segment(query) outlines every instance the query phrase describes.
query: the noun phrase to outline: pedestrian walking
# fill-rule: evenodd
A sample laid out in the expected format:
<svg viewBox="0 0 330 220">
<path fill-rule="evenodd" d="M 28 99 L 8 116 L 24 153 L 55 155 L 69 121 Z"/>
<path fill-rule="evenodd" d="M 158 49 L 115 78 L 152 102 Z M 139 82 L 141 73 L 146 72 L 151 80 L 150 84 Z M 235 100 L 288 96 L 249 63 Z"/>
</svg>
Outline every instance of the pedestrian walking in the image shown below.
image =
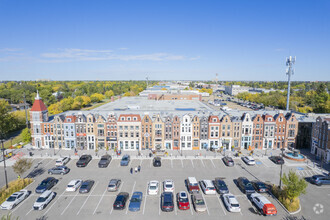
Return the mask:
<svg viewBox="0 0 330 220">
<path fill-rule="evenodd" d="M 138 167 L 138 172 L 140 172 L 141 168 L 140 164 Z"/>
<path fill-rule="evenodd" d="M 131 175 L 133 172 L 133 168 L 131 166 L 130 171 Z"/>
<path fill-rule="evenodd" d="M 137 173 L 138 169 L 139 168 L 135 167 L 135 173 Z"/>
</svg>

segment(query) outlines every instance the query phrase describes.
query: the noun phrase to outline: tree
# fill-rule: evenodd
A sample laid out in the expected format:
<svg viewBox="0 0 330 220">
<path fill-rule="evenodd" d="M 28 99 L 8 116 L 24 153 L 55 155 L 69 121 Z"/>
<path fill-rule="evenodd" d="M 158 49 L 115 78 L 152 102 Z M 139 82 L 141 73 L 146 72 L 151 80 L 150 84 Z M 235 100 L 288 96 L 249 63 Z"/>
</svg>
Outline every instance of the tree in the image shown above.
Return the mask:
<svg viewBox="0 0 330 220">
<path fill-rule="evenodd" d="M 301 195 L 306 193 L 307 183 L 303 178 L 299 178 L 299 177 L 294 171 L 290 170 L 288 175 L 286 174 L 285 173 L 281 179 L 284 185 L 284 193 L 283 195 L 290 200 L 291 204 L 293 200 Z"/>
<path fill-rule="evenodd" d="M 12 167 L 15 173 L 19 175 L 20 176 L 22 176 L 27 170 L 31 168 L 32 164 L 32 160 L 26 158 L 22 158 L 18 160 L 17 160 L 13 166 Z"/>
<path fill-rule="evenodd" d="M 25 128 L 25 130 L 24 128 L 21 134 L 23 139 L 23 142 L 28 143 L 30 143 L 32 139 L 31 137 L 31 133 L 29 128 Z"/>
<path fill-rule="evenodd" d="M 101 94 L 97 93 L 95 93 L 90 96 L 92 102 L 99 102 L 103 100 L 104 98 L 105 100 L 105 96 Z"/>
<path fill-rule="evenodd" d="M 10 111 L 10 107 L 7 101 L 1 99 L 0 102 L 0 138 L 4 138 L 11 129 L 11 123 L 13 119 L 13 118 L 9 111 Z"/>
<path fill-rule="evenodd" d="M 114 92 L 111 90 L 105 92 L 105 96 L 108 98 L 112 98 L 110 97 L 114 96 Z"/>
<path fill-rule="evenodd" d="M 20 218 L 18 217 L 14 218 L 16 217 L 12 217 L 12 213 L 8 213 L 8 214 L 1 217 L 1 220 L 17 220 Z"/>
</svg>

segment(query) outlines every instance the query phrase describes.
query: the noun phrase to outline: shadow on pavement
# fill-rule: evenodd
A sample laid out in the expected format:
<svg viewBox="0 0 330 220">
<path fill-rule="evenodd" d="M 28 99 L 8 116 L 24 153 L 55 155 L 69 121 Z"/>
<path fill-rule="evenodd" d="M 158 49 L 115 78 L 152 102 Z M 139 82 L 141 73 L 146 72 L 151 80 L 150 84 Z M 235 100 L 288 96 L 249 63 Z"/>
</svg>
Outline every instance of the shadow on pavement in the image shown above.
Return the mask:
<svg viewBox="0 0 330 220">
<path fill-rule="evenodd" d="M 35 169 L 28 174 L 27 177 L 28 178 L 33 178 L 37 176 L 42 175 L 45 171 L 45 169 L 43 168 L 38 168 L 36 169 Z"/>
</svg>

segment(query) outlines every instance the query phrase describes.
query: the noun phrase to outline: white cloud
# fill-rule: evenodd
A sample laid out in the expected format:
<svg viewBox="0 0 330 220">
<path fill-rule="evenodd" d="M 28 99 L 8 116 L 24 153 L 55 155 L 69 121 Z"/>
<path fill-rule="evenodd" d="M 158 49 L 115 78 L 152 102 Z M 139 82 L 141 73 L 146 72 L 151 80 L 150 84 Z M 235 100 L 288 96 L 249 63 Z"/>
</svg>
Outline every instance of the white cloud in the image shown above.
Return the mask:
<svg viewBox="0 0 330 220">
<path fill-rule="evenodd" d="M 76 49 L 72 48 L 68 49 L 58 49 L 60 52 L 44 53 L 41 54 L 42 62 L 60 62 L 83 61 L 93 61 L 110 60 L 133 61 L 139 60 L 140 61 L 163 61 L 186 60 L 195 60 L 200 58 L 198 57 L 192 58 L 188 58 L 182 55 L 178 55 L 166 53 L 156 53 L 144 54 L 126 55 L 115 53 L 111 50 L 98 50 Z"/>
</svg>

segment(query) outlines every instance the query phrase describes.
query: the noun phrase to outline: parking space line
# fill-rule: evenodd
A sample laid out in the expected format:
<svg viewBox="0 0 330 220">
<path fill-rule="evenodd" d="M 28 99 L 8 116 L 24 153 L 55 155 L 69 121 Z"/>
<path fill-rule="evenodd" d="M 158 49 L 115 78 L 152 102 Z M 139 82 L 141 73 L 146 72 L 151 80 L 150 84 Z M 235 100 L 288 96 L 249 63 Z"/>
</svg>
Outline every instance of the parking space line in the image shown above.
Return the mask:
<svg viewBox="0 0 330 220">
<path fill-rule="evenodd" d="M 44 165 L 45 168 L 49 163 L 50 163 L 54 161 L 52 158 L 49 162 Z"/>
<path fill-rule="evenodd" d="M 144 160 L 140 159 L 140 167 L 142 165 L 142 161 Z"/>
<path fill-rule="evenodd" d="M 79 191 L 79 189 L 77 192 L 67 206 L 62 212 L 61 215 L 63 215 L 66 210 L 70 205 L 77 195 L 78 195 Z"/>
<path fill-rule="evenodd" d="M 120 192 L 122 187 L 124 183 L 124 181 L 123 181 L 120 186 L 119 191 Z"/>
<path fill-rule="evenodd" d="M 194 168 L 193 160 L 191 158 L 192 167 Z"/>
<path fill-rule="evenodd" d="M 205 166 L 205 165 L 203 161 L 203 159 L 200 159 L 203 166 L 204 168 Z"/>
<path fill-rule="evenodd" d="M 143 215 L 144 215 L 146 203 L 147 197 L 147 191 L 148 187 L 146 187 L 145 199 L 144 202 Z"/>
<path fill-rule="evenodd" d="M 171 157 L 171 168 L 173 168 L 173 159 Z"/>
<path fill-rule="evenodd" d="M 205 197 L 204 196 L 202 192 L 201 194 L 205 203 L 206 208 L 208 215 L 210 215 L 206 201 Z"/>
<path fill-rule="evenodd" d="M 152 167 L 152 162 L 153 160 L 151 158 L 150 163 L 150 167 Z"/>
<path fill-rule="evenodd" d="M 160 207 L 161 205 L 161 201 L 160 200 L 162 199 L 158 198 L 159 202 L 158 206 L 159 208 L 159 214 L 160 216 L 160 211 L 161 211 Z"/>
<path fill-rule="evenodd" d="M 51 209 L 62 196 L 65 192 L 65 189 L 61 195 L 59 195 L 59 196 L 55 202 L 50 206 L 44 214 L 44 215 L 48 213 L 50 211 L 48 210 L 52 210 Z"/>
<path fill-rule="evenodd" d="M 98 203 L 93 213 L 93 215 L 94 215 L 102 200 L 107 190 L 107 186 L 104 192 L 101 197 L 101 198 Z"/>
<path fill-rule="evenodd" d="M 133 195 L 134 190 L 136 183 L 136 181 L 135 181 L 132 189 L 131 196 Z M 126 213 L 127 215 L 128 212 L 128 208 L 127 206 Z"/>
<path fill-rule="evenodd" d="M 175 215 L 177 215 L 177 211 L 176 202 L 175 203 L 176 199 L 176 194 L 174 190 L 173 194 L 174 200 L 173 198 L 174 202 L 174 207 Z"/>
<path fill-rule="evenodd" d="M 215 169 L 216 167 L 214 163 L 212 158 L 211 160 L 212 164 Z"/>
<path fill-rule="evenodd" d="M 26 214 L 26 217 L 33 209 L 32 207 Z"/>
<path fill-rule="evenodd" d="M 268 168 L 270 167 L 264 162 L 263 163 L 260 159 L 260 162 Z"/>
<path fill-rule="evenodd" d="M 110 211 L 110 216 L 112 214 L 113 210 L 113 204 L 112 207 Z"/>
<path fill-rule="evenodd" d="M 109 164 L 108 165 L 109 168 L 111 164 L 113 160 L 114 159 L 111 159 Z M 71 161 L 70 159 L 69 163 Z"/>
<path fill-rule="evenodd" d="M 217 198 L 220 204 L 220 206 L 221 206 L 224 213 L 226 216 L 226 212 L 223 206 L 221 201 L 220 200 L 219 196 L 216 195 Z"/>
<path fill-rule="evenodd" d="M 184 168 L 183 162 L 182 158 L 181 160 L 182 168 Z"/>
<path fill-rule="evenodd" d="M 79 210 L 76 215 L 78 215 L 86 203 L 90 196 L 93 192 L 97 186 L 98 182 L 97 181 L 92 191 L 90 192 L 85 201 Z"/>
</svg>

